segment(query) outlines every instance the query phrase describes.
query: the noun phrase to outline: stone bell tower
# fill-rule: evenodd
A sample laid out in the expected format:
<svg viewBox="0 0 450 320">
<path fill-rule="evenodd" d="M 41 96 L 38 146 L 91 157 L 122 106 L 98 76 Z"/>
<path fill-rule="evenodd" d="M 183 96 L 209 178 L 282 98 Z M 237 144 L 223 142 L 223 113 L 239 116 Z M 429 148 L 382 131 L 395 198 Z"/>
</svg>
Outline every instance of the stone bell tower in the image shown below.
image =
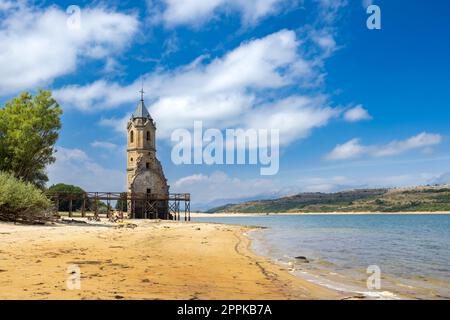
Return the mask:
<svg viewBox="0 0 450 320">
<path fill-rule="evenodd" d="M 154 122 L 145 106 L 143 95 L 145 91 L 141 90 L 141 99 L 136 109 L 127 124 L 127 186 L 129 195 L 136 195 L 142 198 L 147 196 L 151 199 L 163 199 L 168 196 L 169 188 L 161 165 L 156 156 L 156 145 L 155 141 L 156 127 Z M 166 218 L 168 214 L 167 201 L 158 201 L 155 206 L 148 207 L 143 201 L 137 201 L 133 203 L 128 203 L 129 212 L 133 218 Z"/>
</svg>

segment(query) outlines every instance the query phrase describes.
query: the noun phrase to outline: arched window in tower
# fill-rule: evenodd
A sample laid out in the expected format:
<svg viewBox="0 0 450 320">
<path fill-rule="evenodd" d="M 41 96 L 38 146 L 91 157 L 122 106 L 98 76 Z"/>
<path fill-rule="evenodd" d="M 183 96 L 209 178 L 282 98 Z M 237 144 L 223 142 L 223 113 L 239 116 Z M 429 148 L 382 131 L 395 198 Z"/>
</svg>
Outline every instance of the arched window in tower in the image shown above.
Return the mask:
<svg viewBox="0 0 450 320">
<path fill-rule="evenodd" d="M 134 133 L 132 130 L 130 133 L 130 143 L 133 143 L 134 141 Z"/>
<path fill-rule="evenodd" d="M 149 141 L 150 141 L 150 133 L 148 130 L 146 133 L 146 140 Z"/>
</svg>

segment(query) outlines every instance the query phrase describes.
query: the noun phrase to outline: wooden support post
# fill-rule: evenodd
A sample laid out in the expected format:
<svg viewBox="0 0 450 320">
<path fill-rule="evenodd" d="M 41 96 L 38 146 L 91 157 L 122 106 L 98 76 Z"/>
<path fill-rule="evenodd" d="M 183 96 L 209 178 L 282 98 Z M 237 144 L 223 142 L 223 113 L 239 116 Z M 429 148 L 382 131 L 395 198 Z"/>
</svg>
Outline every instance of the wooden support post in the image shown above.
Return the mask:
<svg viewBox="0 0 450 320">
<path fill-rule="evenodd" d="M 98 216 L 98 200 L 97 193 L 95 193 L 94 200 L 94 217 L 97 218 Z"/>
<path fill-rule="evenodd" d="M 57 195 L 56 198 L 56 209 L 58 216 L 59 214 L 59 195 Z"/>
<path fill-rule="evenodd" d="M 122 221 L 124 217 L 124 203 L 127 203 L 127 197 L 125 200 L 121 200 L 120 213 L 120 217 Z"/>
<path fill-rule="evenodd" d="M 83 197 L 83 199 L 81 211 L 81 216 L 84 217 L 85 217 L 86 213 L 85 215 L 86 198 L 86 194 L 84 192 Z"/>
<path fill-rule="evenodd" d="M 107 198 L 107 218 L 109 219 L 111 217 L 110 208 L 110 200 L 109 196 L 110 197 L 108 193 Z"/>
<path fill-rule="evenodd" d="M 72 217 L 72 196 L 70 196 L 69 205 L 69 217 Z"/>
</svg>

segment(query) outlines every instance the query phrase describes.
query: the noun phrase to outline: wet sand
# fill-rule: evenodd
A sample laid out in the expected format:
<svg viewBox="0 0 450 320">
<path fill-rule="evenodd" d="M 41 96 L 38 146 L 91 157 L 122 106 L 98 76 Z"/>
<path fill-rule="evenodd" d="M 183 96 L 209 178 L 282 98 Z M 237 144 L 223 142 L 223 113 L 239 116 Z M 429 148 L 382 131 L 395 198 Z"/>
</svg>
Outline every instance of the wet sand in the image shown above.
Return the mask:
<svg viewBox="0 0 450 320">
<path fill-rule="evenodd" d="M 208 223 L 165 222 L 145 221 L 129 221 L 138 224 L 136 228 L 119 227 L 111 223 L 84 225 L 28 226 L 0 223 L 0 299 L 337 299 L 348 298 L 339 293 L 298 278 L 288 273 L 287 269 L 273 263 L 266 258 L 255 255 L 249 248 L 251 242 L 245 235 L 251 228 Z M 67 285 L 68 278 L 72 277 L 68 272 L 69 265 L 77 265 L 81 272 L 81 288 L 70 290 Z"/>
</svg>

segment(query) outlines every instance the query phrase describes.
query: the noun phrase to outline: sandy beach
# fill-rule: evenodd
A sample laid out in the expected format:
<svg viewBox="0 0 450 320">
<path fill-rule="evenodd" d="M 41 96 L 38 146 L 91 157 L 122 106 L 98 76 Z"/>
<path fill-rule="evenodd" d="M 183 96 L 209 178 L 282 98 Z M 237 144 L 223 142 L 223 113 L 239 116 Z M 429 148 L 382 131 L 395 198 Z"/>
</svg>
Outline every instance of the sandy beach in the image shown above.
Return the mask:
<svg viewBox="0 0 450 320">
<path fill-rule="evenodd" d="M 91 225 L 80 225 L 28 226 L 0 223 L 0 299 L 343 299 L 343 295 L 290 275 L 286 268 L 273 264 L 269 259 L 255 255 L 249 248 L 250 242 L 245 235 L 250 229 L 245 227 L 206 223 L 159 221 L 140 221 L 131 221 L 136 224 L 135 228 L 119 227 L 111 223 Z M 67 268 L 71 265 L 79 266 L 81 273 L 81 289 L 70 290 L 67 286 L 68 273 Z"/>
</svg>

